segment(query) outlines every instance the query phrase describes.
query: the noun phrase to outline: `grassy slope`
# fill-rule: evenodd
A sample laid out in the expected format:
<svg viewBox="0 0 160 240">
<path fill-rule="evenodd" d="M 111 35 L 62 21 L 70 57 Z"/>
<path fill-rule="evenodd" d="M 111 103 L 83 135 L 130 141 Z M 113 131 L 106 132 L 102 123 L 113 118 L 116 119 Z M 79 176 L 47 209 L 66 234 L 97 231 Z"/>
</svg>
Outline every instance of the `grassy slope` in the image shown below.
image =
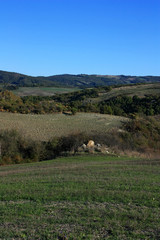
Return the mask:
<svg viewBox="0 0 160 240">
<path fill-rule="evenodd" d="M 81 89 L 75 88 L 66 88 L 58 87 L 60 88 L 52 87 L 20 87 L 19 89 L 11 91 L 15 94 L 19 96 L 31 96 L 29 95 L 38 96 L 51 96 L 56 94 L 60 94 L 72 92 L 80 90 Z"/>
<path fill-rule="evenodd" d="M 41 115 L 21 114 L 2 112 L 0 112 L 0 129 L 16 129 L 21 132 L 28 137 L 30 137 L 35 140 L 47 140 L 52 137 L 66 135 L 73 133 L 83 132 L 89 134 L 89 135 L 99 133 L 103 133 L 107 132 L 113 128 L 120 126 L 122 121 L 126 121 L 127 118 L 115 116 L 90 113 L 78 113 L 74 116 L 72 116 L 61 114 L 49 114 Z"/>
<path fill-rule="evenodd" d="M 144 97 L 146 95 L 153 95 L 157 94 L 160 95 L 160 83 L 156 83 L 152 84 L 136 85 L 127 86 L 116 88 L 114 88 L 110 91 L 106 93 L 101 93 L 99 97 L 94 99 L 92 97 L 91 101 L 95 102 L 99 102 L 105 100 L 107 100 L 113 97 L 115 97 L 121 95 L 133 96 L 136 95 L 140 97 Z"/>
<path fill-rule="evenodd" d="M 79 157 L 63 158 L 52 161 L 14 166 L 1 167 L 0 172 L 0 239 L 49 239 L 111 239 L 115 240 L 136 239 L 160 239 L 160 220 L 159 216 L 160 206 L 158 194 L 160 190 L 160 160 L 145 160 L 124 158 L 118 158 L 99 156 L 83 156 Z"/>
</svg>

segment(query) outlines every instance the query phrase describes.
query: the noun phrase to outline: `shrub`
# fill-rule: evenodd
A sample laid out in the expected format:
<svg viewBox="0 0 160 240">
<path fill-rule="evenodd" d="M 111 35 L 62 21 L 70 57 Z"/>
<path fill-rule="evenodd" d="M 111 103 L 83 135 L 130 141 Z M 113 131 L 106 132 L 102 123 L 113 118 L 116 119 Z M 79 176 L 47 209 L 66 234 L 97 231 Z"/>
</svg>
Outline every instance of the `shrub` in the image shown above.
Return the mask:
<svg viewBox="0 0 160 240">
<path fill-rule="evenodd" d="M 124 127 L 125 132 L 121 134 L 122 139 L 127 142 L 128 146 L 133 148 L 137 150 L 144 151 L 147 149 L 149 149 L 160 150 L 160 124 L 159 119 L 157 119 L 153 117 L 145 117 L 141 118 L 134 119 L 125 124 Z"/>
<path fill-rule="evenodd" d="M 73 134 L 66 136 L 60 138 L 59 145 L 60 152 L 73 152 L 74 155 L 78 150 L 78 147 L 82 145 L 87 140 L 87 136 L 85 134 L 81 133 L 73 133 Z"/>
<path fill-rule="evenodd" d="M 28 162 L 28 158 L 29 159 L 32 161 L 38 161 L 40 158 L 41 160 L 41 154 L 43 150 L 42 143 L 38 142 L 30 141 L 32 140 L 25 139 L 17 132 L 13 130 L 11 131 L 5 130 L 7 131 L 1 131 L 0 133 L 1 153 L 1 164 L 8 164 L 15 163 Z"/>
</svg>

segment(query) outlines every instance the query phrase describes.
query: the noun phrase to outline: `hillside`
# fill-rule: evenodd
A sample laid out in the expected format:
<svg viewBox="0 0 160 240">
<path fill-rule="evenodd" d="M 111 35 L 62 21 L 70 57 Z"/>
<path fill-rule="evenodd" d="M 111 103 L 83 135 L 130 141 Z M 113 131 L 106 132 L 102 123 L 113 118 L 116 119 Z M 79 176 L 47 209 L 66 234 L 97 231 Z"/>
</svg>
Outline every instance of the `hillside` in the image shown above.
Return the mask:
<svg viewBox="0 0 160 240">
<path fill-rule="evenodd" d="M 46 77 L 40 76 L 36 77 L 28 76 L 23 74 L 10 72 L 2 71 L 0 71 L 0 84 L 3 85 L 13 85 L 14 87 L 31 86 L 59 86 L 74 87 L 87 88 L 85 87 L 103 86 L 124 84 L 143 83 L 160 82 L 160 76 L 138 76 L 110 75 L 85 75 L 87 74 L 72 75 L 70 74 L 56 75 Z"/>
<path fill-rule="evenodd" d="M 17 95 L 15 95 L 9 91 L 0 91 L 0 111 L 6 111 L 14 113 L 21 113 L 44 114 L 66 112 L 74 113 L 79 112 L 88 112 L 108 114 L 129 117 L 133 116 L 132 114 L 156 115 L 160 114 L 160 83 L 151 83 L 149 84 L 138 84 L 115 86 L 104 86 L 79 90 L 75 88 L 66 88 L 69 93 L 63 93 L 65 88 L 46 87 L 20 87 L 18 91 L 14 91 Z M 19 92 L 20 90 L 23 97 L 17 96 Z M 23 92 L 28 94 L 28 96 L 23 96 Z M 38 94 L 42 96 L 32 96 Z M 52 94 L 52 96 L 47 96 L 47 94 Z M 52 90 L 48 92 L 50 88 Z"/>
<path fill-rule="evenodd" d="M 160 83 L 145 84 L 129 85 L 118 87 L 114 86 L 104 87 L 100 87 L 89 89 L 87 89 L 80 91 L 55 96 L 51 97 L 58 103 L 60 103 L 66 106 L 70 106 L 70 108 L 74 108 L 78 111 L 87 112 L 95 112 L 99 113 L 131 117 L 133 113 L 134 114 L 156 115 L 160 114 Z"/>
<path fill-rule="evenodd" d="M 103 88 L 99 90 L 98 97 L 97 97 L 93 99 L 92 97 L 92 102 L 100 102 L 106 100 L 108 100 L 114 97 L 122 96 L 131 96 L 131 97 L 135 95 L 141 98 L 142 98 L 147 95 L 160 95 L 160 83 L 154 83 L 150 84 L 145 84 L 135 85 L 123 86 L 112 88 L 111 87 L 110 91 L 104 91 Z"/>
<path fill-rule="evenodd" d="M 0 130 L 16 130 L 26 137 L 35 140 L 46 141 L 53 137 L 60 137 L 65 135 L 69 135 L 69 134 L 82 132 L 88 135 L 103 134 L 108 132 L 115 128 L 118 129 L 122 126 L 122 123 L 127 121 L 127 118 L 102 114 L 86 113 L 79 113 L 74 116 L 70 115 L 60 114 L 50 114 L 38 115 L 11 113 L 4 112 L 0 112 Z"/>
</svg>

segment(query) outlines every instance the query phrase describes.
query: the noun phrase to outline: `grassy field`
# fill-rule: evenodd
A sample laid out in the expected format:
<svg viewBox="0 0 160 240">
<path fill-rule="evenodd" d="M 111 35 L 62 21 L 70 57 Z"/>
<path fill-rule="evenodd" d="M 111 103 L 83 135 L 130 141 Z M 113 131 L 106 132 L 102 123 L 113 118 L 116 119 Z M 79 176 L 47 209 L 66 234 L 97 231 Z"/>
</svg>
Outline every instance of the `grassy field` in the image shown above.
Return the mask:
<svg viewBox="0 0 160 240">
<path fill-rule="evenodd" d="M 160 160 L 145 160 L 125 157 L 121 158 L 102 156 L 75 156 L 77 157 L 64 158 L 38 163 L 0 167 L 0 239 L 61 239 L 65 240 L 80 239 L 92 240 L 97 239 L 123 240 L 150 239 L 160 239 L 160 217 L 159 219 L 160 207 L 159 195 L 160 189 Z"/>
<path fill-rule="evenodd" d="M 47 87 L 20 87 L 19 89 L 11 91 L 15 94 L 19 96 L 27 96 L 31 95 L 36 96 L 51 96 L 57 94 L 67 93 L 77 91 L 81 89 L 77 88 L 69 88 Z"/>
<path fill-rule="evenodd" d="M 53 137 L 57 137 L 74 133 L 83 132 L 90 135 L 99 133 L 98 134 L 107 132 L 114 128 L 117 128 L 121 126 L 122 122 L 127 120 L 127 118 L 116 116 L 106 115 L 91 113 L 78 113 L 74 116 L 62 114 L 37 115 L 25 114 L 18 114 L 14 113 L 0 112 L 0 129 L 15 129 L 21 132 L 22 134 L 35 140 L 47 140 Z"/>
</svg>

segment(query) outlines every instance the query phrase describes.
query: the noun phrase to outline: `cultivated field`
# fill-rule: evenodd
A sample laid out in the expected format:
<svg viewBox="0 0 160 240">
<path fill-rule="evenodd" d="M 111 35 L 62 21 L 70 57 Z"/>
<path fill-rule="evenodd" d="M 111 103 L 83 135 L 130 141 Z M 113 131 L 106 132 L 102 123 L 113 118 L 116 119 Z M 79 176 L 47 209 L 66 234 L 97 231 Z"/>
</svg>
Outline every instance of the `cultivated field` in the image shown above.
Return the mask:
<svg viewBox="0 0 160 240">
<path fill-rule="evenodd" d="M 51 96 L 57 94 L 67 93 L 77 91 L 81 89 L 75 88 L 66 88 L 58 87 L 60 88 L 56 87 L 20 87 L 19 89 L 11 91 L 15 94 L 19 96 L 31 96 L 29 95 L 38 96 Z"/>
<path fill-rule="evenodd" d="M 103 156 L 76 156 L 78 157 L 62 158 L 45 162 L 1 167 L 0 172 L 0 239 L 43 239 L 50 240 L 55 239 L 74 240 L 83 239 L 90 240 L 101 239 L 99 240 L 108 239 L 113 240 L 160 239 L 160 217 L 159 219 L 160 207 L 159 195 L 160 189 L 160 160 L 145 160 L 133 158 L 119 158 Z"/>
<path fill-rule="evenodd" d="M 62 114 L 48 114 L 42 115 L 20 114 L 14 113 L 0 112 L 0 130 L 5 129 L 15 129 L 21 132 L 22 134 L 35 140 L 47 140 L 53 137 L 57 136 L 57 137 L 74 133 L 83 132 L 90 135 L 94 134 L 98 134 L 108 132 L 114 128 L 118 128 L 121 126 L 122 122 L 127 121 L 127 118 L 116 116 L 106 115 L 91 113 L 78 113 L 74 116 Z"/>
</svg>

